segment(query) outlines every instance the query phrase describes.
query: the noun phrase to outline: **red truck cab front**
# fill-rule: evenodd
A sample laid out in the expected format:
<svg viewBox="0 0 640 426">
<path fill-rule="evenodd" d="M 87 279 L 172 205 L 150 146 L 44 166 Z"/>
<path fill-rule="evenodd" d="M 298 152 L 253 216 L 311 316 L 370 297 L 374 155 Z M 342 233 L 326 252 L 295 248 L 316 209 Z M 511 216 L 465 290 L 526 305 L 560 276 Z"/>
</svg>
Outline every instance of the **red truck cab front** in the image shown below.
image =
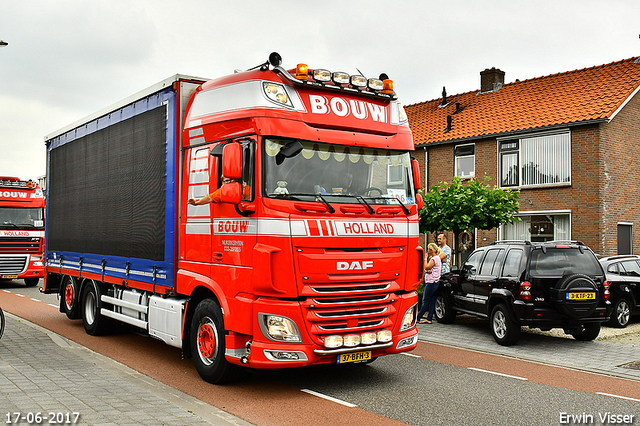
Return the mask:
<svg viewBox="0 0 640 426">
<path fill-rule="evenodd" d="M 23 279 L 27 286 L 35 286 L 44 275 L 43 251 L 44 247 L 44 207 L 45 201 L 43 193 L 38 184 L 31 180 L 24 181 L 14 177 L 0 177 L 0 279 Z"/>
<path fill-rule="evenodd" d="M 190 101 L 184 121 L 183 146 L 186 151 L 182 184 L 180 243 L 176 292 L 184 294 L 207 294 L 212 288 L 224 319 L 226 357 L 229 362 L 261 368 L 281 368 L 314 364 L 370 361 L 381 355 L 411 350 L 418 344 L 415 323 L 417 304 L 416 289 L 421 279 L 423 251 L 418 242 L 419 183 L 416 162 L 410 157 L 414 142 L 403 110 L 395 98 L 390 81 L 360 79 L 324 70 L 284 70 L 277 64 L 207 82 L 196 90 Z M 186 333 L 197 333 L 203 340 L 192 353 L 201 375 L 205 375 L 212 352 L 200 350 L 215 328 L 206 321 Z M 203 197 L 221 188 L 223 202 L 190 206 L 186 199 Z M 221 184 L 222 175 L 236 179 L 232 187 Z"/>
</svg>

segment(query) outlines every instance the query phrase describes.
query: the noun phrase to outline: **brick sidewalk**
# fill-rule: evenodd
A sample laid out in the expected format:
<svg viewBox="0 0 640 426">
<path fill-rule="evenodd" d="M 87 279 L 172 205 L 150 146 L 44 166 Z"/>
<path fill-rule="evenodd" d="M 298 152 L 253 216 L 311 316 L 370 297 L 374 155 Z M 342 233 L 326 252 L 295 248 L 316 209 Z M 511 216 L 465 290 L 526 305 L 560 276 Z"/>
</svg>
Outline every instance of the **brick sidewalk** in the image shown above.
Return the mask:
<svg viewBox="0 0 640 426">
<path fill-rule="evenodd" d="M 7 322 L 4 335 L 0 341 L 0 420 L 6 424 L 35 424 L 35 413 L 42 413 L 42 424 L 48 424 L 51 415 L 67 420 L 67 412 L 72 423 L 79 412 L 78 424 L 101 425 L 192 425 L 196 426 L 207 425 L 250 425 L 244 421 L 137 372 L 127 367 L 27 321 L 5 312 Z M 19 413 L 26 418 L 15 423 L 14 413 Z"/>
</svg>

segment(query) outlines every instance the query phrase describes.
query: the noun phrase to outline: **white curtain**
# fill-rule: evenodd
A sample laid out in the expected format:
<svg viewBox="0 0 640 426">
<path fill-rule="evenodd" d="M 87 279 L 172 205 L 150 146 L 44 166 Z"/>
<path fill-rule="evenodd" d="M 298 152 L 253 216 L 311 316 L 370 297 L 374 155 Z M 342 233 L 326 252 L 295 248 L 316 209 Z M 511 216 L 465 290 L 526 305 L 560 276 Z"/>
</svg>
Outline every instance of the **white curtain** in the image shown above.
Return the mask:
<svg viewBox="0 0 640 426">
<path fill-rule="evenodd" d="M 563 133 L 561 134 L 521 139 L 522 170 L 521 185 L 535 185 L 555 183 L 570 182 L 571 146 L 569 133 Z"/>
<path fill-rule="evenodd" d="M 530 227 L 530 216 L 520 216 L 520 222 L 507 224 L 503 226 L 503 239 L 508 240 L 531 240 Z"/>
<path fill-rule="evenodd" d="M 570 224 L 569 215 L 553 215 L 554 229 L 554 240 L 570 240 Z"/>
</svg>

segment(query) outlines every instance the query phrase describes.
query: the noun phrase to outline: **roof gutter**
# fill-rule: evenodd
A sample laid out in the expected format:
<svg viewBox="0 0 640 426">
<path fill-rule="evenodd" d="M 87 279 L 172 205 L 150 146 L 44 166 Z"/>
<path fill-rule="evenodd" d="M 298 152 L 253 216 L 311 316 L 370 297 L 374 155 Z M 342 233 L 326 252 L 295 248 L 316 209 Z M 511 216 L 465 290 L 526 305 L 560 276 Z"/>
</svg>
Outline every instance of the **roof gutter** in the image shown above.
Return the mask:
<svg viewBox="0 0 640 426">
<path fill-rule="evenodd" d="M 508 136 L 517 136 L 534 132 L 556 130 L 592 124 L 608 123 L 612 119 L 603 118 L 601 119 L 596 119 L 570 123 L 548 126 L 511 131 L 507 132 L 502 132 L 490 134 L 472 136 L 468 137 L 448 140 L 443 140 L 417 144 L 414 146 L 417 148 L 432 146 L 446 145 L 492 138 L 500 138 Z"/>
</svg>

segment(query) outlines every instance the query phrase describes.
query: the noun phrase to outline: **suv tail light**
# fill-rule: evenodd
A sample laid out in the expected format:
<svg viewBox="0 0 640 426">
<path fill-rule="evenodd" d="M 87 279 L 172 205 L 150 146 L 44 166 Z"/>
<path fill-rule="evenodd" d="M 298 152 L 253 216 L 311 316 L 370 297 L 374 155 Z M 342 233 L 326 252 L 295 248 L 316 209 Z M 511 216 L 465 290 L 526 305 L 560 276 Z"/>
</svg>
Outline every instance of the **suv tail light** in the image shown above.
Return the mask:
<svg viewBox="0 0 640 426">
<path fill-rule="evenodd" d="M 531 300 L 531 283 L 526 281 L 520 283 L 520 299 L 523 300 L 527 301 Z"/>
<path fill-rule="evenodd" d="M 604 289 L 604 293 L 603 294 L 604 299 L 607 300 L 610 298 L 610 282 L 607 280 L 606 280 L 603 285 Z"/>
</svg>

